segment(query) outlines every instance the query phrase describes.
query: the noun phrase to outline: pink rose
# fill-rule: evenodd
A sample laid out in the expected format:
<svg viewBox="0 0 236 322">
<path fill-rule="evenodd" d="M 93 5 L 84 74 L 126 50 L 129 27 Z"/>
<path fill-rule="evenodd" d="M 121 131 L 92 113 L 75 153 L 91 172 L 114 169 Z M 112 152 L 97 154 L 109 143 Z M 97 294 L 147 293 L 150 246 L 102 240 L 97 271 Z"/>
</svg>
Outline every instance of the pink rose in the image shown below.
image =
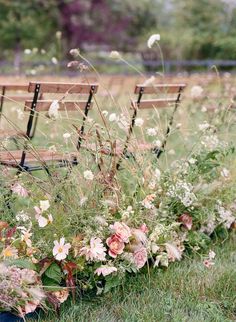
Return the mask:
<svg viewBox="0 0 236 322">
<path fill-rule="evenodd" d="M 123 241 L 121 241 L 119 237 L 115 234 L 114 234 L 106 240 L 106 242 L 109 248 L 109 252 L 108 252 L 111 257 L 115 258 L 123 252 L 125 246 Z"/>
<path fill-rule="evenodd" d="M 136 250 L 133 254 L 134 260 L 134 262 L 138 269 L 142 268 L 145 264 L 147 261 L 147 251 L 145 247 L 141 247 L 137 249 Z"/>
<path fill-rule="evenodd" d="M 115 222 L 113 226 L 112 224 L 110 227 L 112 230 L 120 240 L 121 241 L 127 243 L 129 242 L 129 237 L 131 237 L 131 231 L 129 227 L 125 224 L 123 223 Z"/>
</svg>

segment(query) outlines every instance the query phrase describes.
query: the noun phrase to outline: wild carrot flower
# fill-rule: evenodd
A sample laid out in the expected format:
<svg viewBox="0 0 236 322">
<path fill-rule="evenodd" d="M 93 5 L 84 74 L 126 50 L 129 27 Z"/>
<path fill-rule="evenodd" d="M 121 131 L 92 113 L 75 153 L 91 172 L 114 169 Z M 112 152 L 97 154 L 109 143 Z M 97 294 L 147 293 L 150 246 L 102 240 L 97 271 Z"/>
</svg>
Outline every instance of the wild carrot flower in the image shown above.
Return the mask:
<svg viewBox="0 0 236 322">
<path fill-rule="evenodd" d="M 86 180 L 88 180 L 92 181 L 94 179 L 94 175 L 91 170 L 87 170 L 83 172 L 85 173 L 83 175 Z"/>
<path fill-rule="evenodd" d="M 150 36 L 147 42 L 147 44 L 148 48 L 152 48 L 155 42 L 161 41 L 160 40 L 160 34 L 154 34 Z"/>
</svg>

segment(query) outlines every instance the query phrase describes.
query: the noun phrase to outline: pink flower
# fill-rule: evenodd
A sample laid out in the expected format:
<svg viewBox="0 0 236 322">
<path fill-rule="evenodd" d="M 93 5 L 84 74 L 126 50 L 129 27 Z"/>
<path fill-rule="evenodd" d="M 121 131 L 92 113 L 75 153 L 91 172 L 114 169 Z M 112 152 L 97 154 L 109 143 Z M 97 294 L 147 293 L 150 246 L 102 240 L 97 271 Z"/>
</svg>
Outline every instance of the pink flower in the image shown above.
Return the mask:
<svg viewBox="0 0 236 322">
<path fill-rule="evenodd" d="M 80 255 L 85 255 L 87 261 L 88 260 L 92 260 L 104 261 L 106 260 L 105 255 L 106 257 L 106 249 L 103 244 L 101 239 L 99 238 L 91 238 L 89 246 L 84 246 L 80 251 Z"/>
<path fill-rule="evenodd" d="M 135 264 L 138 269 L 142 268 L 145 264 L 147 261 L 147 251 L 145 247 L 141 247 L 139 248 L 133 253 L 134 261 Z"/>
<path fill-rule="evenodd" d="M 172 261 L 178 260 L 178 262 L 181 258 L 182 254 L 180 250 L 179 250 L 175 244 L 165 243 L 167 244 L 165 244 L 168 257 L 169 260 Z"/>
<path fill-rule="evenodd" d="M 186 213 L 182 214 L 179 218 L 179 220 L 183 225 L 184 226 L 189 230 L 191 230 L 192 226 L 192 218 L 189 214 Z"/>
<path fill-rule="evenodd" d="M 113 226 L 112 224 L 110 227 L 115 234 L 120 240 L 122 242 L 128 243 L 129 241 L 129 237 L 131 237 L 131 231 L 129 227 L 124 223 L 115 222 Z"/>
<path fill-rule="evenodd" d="M 117 268 L 115 267 L 108 266 L 106 265 L 102 265 L 102 266 L 98 268 L 95 270 L 95 274 L 99 275 L 98 276 L 102 275 L 105 276 L 109 275 L 114 272 L 117 272 Z"/>
<path fill-rule="evenodd" d="M 11 188 L 12 192 L 13 192 L 22 197 L 27 197 L 29 194 L 27 190 L 19 183 L 15 183 Z"/>
<path fill-rule="evenodd" d="M 119 237 L 115 234 L 114 234 L 106 240 L 106 242 L 109 248 L 109 252 L 108 252 L 111 257 L 115 258 L 123 252 L 125 245 L 123 241 L 121 241 Z"/>
<path fill-rule="evenodd" d="M 211 268 L 215 263 L 212 261 L 207 259 L 203 261 L 204 266 L 208 268 Z"/>
<path fill-rule="evenodd" d="M 147 232 L 148 234 L 148 230 L 149 231 L 147 226 L 144 222 L 140 227 L 139 229 L 144 233 L 146 234 Z"/>
<path fill-rule="evenodd" d="M 33 301 L 26 303 L 26 304 L 23 310 L 23 315 L 26 314 L 30 313 L 35 311 L 38 305 L 40 304 L 39 301 Z"/>
</svg>

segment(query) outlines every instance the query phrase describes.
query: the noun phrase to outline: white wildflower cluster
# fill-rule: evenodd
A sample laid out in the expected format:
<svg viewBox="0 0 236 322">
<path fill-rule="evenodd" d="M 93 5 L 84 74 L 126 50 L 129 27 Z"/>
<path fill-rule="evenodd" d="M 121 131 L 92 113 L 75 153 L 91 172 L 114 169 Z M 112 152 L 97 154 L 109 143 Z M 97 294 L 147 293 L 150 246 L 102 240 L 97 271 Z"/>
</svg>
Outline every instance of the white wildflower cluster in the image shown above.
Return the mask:
<svg viewBox="0 0 236 322">
<path fill-rule="evenodd" d="M 146 131 L 147 135 L 151 137 L 156 136 L 157 135 L 157 131 L 156 128 L 148 128 Z"/>
<path fill-rule="evenodd" d="M 130 124 L 129 123 L 127 116 L 123 114 L 118 115 L 115 113 L 111 113 L 108 118 L 109 121 L 112 122 L 116 122 L 120 129 L 121 129 L 126 131 L 128 128 Z"/>
<path fill-rule="evenodd" d="M 170 185 L 169 190 L 168 188 L 167 194 L 168 196 L 174 198 L 178 198 L 186 208 L 192 205 L 197 199 L 194 193 L 193 192 L 193 187 L 191 184 L 179 179 L 174 185 Z"/>
<path fill-rule="evenodd" d="M 202 122 L 204 123 L 198 125 L 200 131 L 205 131 L 209 129 L 210 129 L 211 125 L 210 127 L 210 124 L 205 121 L 206 122 Z"/>
<path fill-rule="evenodd" d="M 206 222 L 201 226 L 200 231 L 201 232 L 205 233 L 209 235 L 211 235 L 216 227 L 217 225 L 217 223 L 216 218 L 214 214 L 210 214 Z"/>
<path fill-rule="evenodd" d="M 123 212 L 122 210 L 122 220 L 126 220 L 129 219 L 130 215 L 134 214 L 134 210 L 133 210 L 132 206 L 128 206 Z"/>
<path fill-rule="evenodd" d="M 220 142 L 217 136 L 218 135 L 213 134 L 209 134 L 211 135 L 207 135 L 202 138 L 201 143 L 204 147 L 210 150 L 213 150 L 217 148 L 218 146 L 219 148 Z"/>
<path fill-rule="evenodd" d="M 15 217 L 18 222 L 25 222 L 29 220 L 30 218 L 23 210 L 19 212 L 15 215 L 17 216 Z"/>
<path fill-rule="evenodd" d="M 229 229 L 234 222 L 235 222 L 236 218 L 233 214 L 232 211 L 225 208 L 220 204 L 219 203 L 216 207 L 217 211 L 218 212 L 220 216 L 220 220 L 223 224 L 225 227 Z"/>
<path fill-rule="evenodd" d="M 149 194 L 151 195 L 147 195 L 143 201 L 141 201 L 141 204 L 144 208 L 149 209 L 154 209 L 155 207 L 153 203 L 154 200 L 156 196 L 155 194 Z"/>
</svg>

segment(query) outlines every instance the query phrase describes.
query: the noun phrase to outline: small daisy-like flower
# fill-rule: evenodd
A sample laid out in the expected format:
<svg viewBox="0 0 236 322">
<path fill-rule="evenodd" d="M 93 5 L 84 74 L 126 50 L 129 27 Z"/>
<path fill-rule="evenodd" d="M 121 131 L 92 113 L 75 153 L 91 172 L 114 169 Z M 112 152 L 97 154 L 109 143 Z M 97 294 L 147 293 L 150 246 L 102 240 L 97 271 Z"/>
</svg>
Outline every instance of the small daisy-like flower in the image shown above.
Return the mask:
<svg viewBox="0 0 236 322">
<path fill-rule="evenodd" d="M 155 128 L 149 128 L 149 130 L 148 128 L 146 132 L 148 136 L 153 136 L 157 135 L 157 132 Z"/>
<path fill-rule="evenodd" d="M 66 258 L 69 252 L 70 247 L 71 249 L 71 245 L 70 243 L 66 243 L 65 245 L 65 239 L 66 238 L 62 237 L 59 242 L 56 240 L 54 241 L 53 256 L 54 256 L 56 260 L 62 260 Z"/>
</svg>

